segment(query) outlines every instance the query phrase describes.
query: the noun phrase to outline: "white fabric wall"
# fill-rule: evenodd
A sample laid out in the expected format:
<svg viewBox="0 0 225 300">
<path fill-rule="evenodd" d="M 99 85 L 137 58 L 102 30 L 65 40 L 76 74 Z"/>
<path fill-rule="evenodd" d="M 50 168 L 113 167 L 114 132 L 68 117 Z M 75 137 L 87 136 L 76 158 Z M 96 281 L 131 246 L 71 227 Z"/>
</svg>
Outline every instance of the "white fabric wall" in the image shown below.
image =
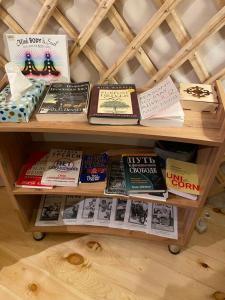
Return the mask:
<svg viewBox="0 0 225 300">
<path fill-rule="evenodd" d="M 219 9 L 220 0 L 183 0 L 177 7 L 177 11 L 181 18 L 190 35 L 194 36 Z M 103 60 L 107 66 L 111 66 L 126 47 L 126 43 L 122 39 L 106 17 L 93 35 L 89 43 L 97 53 Z M 145 50 L 151 58 L 156 67 L 160 68 L 172 58 L 180 48 L 180 47 L 165 21 L 152 35 L 147 41 L 144 46 Z M 116 0 L 116 5 L 134 33 L 138 33 L 148 21 L 155 12 L 157 8 L 154 3 L 154 0 Z M 225 44 L 225 28 L 223 28 L 202 46 L 199 51 L 207 69 L 213 74 L 225 66 L 225 58 L 224 54 Z M 59 0 L 58 6 L 76 28 L 81 31 L 92 16 L 97 6 L 95 0 Z M 2 0 L 1 4 L 12 14 L 17 22 L 27 31 L 28 31 L 38 13 L 41 6 L 39 0 Z M 71 75 L 73 79 L 77 81 L 88 80 L 94 83 L 98 80 L 98 72 L 83 54 L 81 53 L 76 61 L 71 67 Z M 121 82 L 133 82 L 138 86 L 143 85 L 149 78 L 144 71 L 135 58 L 132 59 L 120 69 L 118 76 Z M 173 73 L 173 78 L 178 81 L 189 82 L 198 82 L 198 79 L 189 62 L 187 62 Z M 136 139 L 131 142 L 129 139 L 116 139 L 108 137 L 99 137 L 87 141 L 114 142 L 141 145 L 149 145 L 149 141 L 145 141 Z M 7 47 L 4 41 L 4 33 L 10 33 L 10 31 L 0 20 L 0 54 L 9 59 Z M 61 34 L 64 33 L 63 29 L 59 26 L 57 22 L 51 18 L 43 33 Z M 34 139 L 59 139 L 59 135 L 35 135 Z M 87 140 L 86 137 L 79 136 L 72 138 L 81 141 Z"/>
<path fill-rule="evenodd" d="M 177 7 L 177 11 L 181 17 L 184 24 L 191 36 L 194 36 L 215 13 L 219 9 L 218 0 L 183 0 Z M 125 48 L 126 45 L 109 21 L 106 18 L 97 29 L 91 39 L 90 43 L 100 57 L 103 59 L 107 66 L 112 65 Z M 152 35 L 145 44 L 144 48 L 151 58 L 156 67 L 160 68 L 178 51 L 180 47 L 165 21 Z M 140 31 L 157 9 L 153 0 L 117 0 L 115 4 L 135 34 Z M 225 66 L 224 47 L 225 49 L 225 27 L 212 37 L 200 48 L 200 53 L 207 69 L 213 74 L 220 69 Z M 60 0 L 58 6 L 61 10 L 80 32 L 84 27 L 92 16 L 97 6 L 95 0 Z M 28 32 L 41 6 L 39 0 L 2 0 L 1 4 L 11 13 L 19 24 Z M 88 80 L 95 82 L 98 80 L 98 73 L 85 56 L 82 53 L 71 67 L 71 75 L 75 81 Z M 138 87 L 147 81 L 148 77 L 135 58 L 122 67 L 118 75 L 122 82 L 135 82 Z M 173 76 L 177 81 L 186 81 L 199 82 L 189 62 L 187 62 L 174 73 Z M 4 33 L 11 31 L 0 21 L 0 53 L 8 58 L 8 51 L 4 41 Z M 64 33 L 62 28 L 52 18 L 45 29 L 44 33 Z"/>
</svg>

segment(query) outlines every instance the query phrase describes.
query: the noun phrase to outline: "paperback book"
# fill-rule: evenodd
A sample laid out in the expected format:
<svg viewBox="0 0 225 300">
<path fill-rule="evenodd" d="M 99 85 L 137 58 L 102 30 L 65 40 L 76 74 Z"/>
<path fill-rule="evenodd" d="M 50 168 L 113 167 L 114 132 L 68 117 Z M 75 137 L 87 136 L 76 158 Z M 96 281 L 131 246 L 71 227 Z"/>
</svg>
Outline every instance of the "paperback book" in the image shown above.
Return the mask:
<svg viewBox="0 0 225 300">
<path fill-rule="evenodd" d="M 138 103 L 135 85 L 131 84 L 107 84 L 103 85 L 97 85 L 93 86 L 91 93 L 90 102 L 88 113 L 88 118 L 90 123 L 94 124 L 117 125 L 132 125 L 137 124 L 140 116 Z"/>
<path fill-rule="evenodd" d="M 80 182 L 83 183 L 88 183 L 105 181 L 106 177 L 106 172 L 108 160 L 108 155 L 105 153 L 101 154 L 83 155 L 82 162 L 82 164 L 80 176 Z"/>
<path fill-rule="evenodd" d="M 38 226 L 56 226 L 60 224 L 61 222 L 61 218 L 60 213 L 62 205 L 63 202 L 65 197 L 53 195 L 46 195 L 42 196 L 36 219 L 35 225 Z"/>
<path fill-rule="evenodd" d="M 147 154 L 135 154 L 133 155 L 123 155 L 123 161 L 124 165 L 125 177 L 126 189 L 128 194 L 146 193 L 159 192 L 166 192 L 167 188 L 165 182 L 160 166 L 159 159 L 157 156 L 150 156 Z"/>
<path fill-rule="evenodd" d="M 139 106 L 140 110 L 140 124 L 145 126 L 166 127 L 182 127 L 184 120 L 184 113 L 180 101 L 180 95 L 175 85 L 170 77 L 168 77 L 159 83 L 151 89 L 145 92 L 138 95 Z"/>
<path fill-rule="evenodd" d="M 52 83 L 49 87 L 45 96 L 40 106 L 36 115 L 37 120 L 42 121 L 82 121 L 87 119 L 87 111 L 88 107 L 90 90 L 90 86 L 89 82 L 82 82 L 80 83 Z"/>
<path fill-rule="evenodd" d="M 197 164 L 192 163 L 188 162 L 185 162 L 169 158 L 166 162 L 166 183 L 168 188 L 171 193 L 174 193 L 192 200 L 196 200 L 198 195 L 200 194 L 200 186 L 199 181 Z"/>
<path fill-rule="evenodd" d="M 79 176 L 82 156 L 82 152 L 80 151 L 61 149 L 52 149 L 49 154 L 46 166 L 41 182 L 43 184 L 55 186 L 69 186 L 73 187 L 78 185 Z"/>
<path fill-rule="evenodd" d="M 15 184 L 16 187 L 29 188 L 39 188 L 52 189 L 53 187 L 54 186 L 42 184 L 41 182 L 44 171 L 45 170 L 48 158 L 48 152 L 33 152 L 30 157 L 26 163 L 22 168 L 20 172 L 19 176 Z"/>
<path fill-rule="evenodd" d="M 6 34 L 6 39 L 8 46 L 10 58 L 10 61 L 12 61 L 18 65 L 24 75 L 30 78 L 38 79 L 40 78 L 45 80 L 48 82 L 70 82 L 70 72 L 68 60 L 68 50 L 67 39 L 66 35 L 59 35 L 37 34 Z"/>
<path fill-rule="evenodd" d="M 177 239 L 178 239 L 178 234 L 177 213 L 177 207 L 175 206 L 164 204 L 158 204 L 152 203 L 150 204 L 149 205 L 149 215 L 148 228 L 148 232 L 151 234 L 168 238 Z"/>
<path fill-rule="evenodd" d="M 105 190 L 105 194 L 110 195 L 127 195 L 125 183 L 125 179 L 123 162 L 120 160 L 111 160 L 108 165 L 107 172 L 107 181 Z"/>
</svg>

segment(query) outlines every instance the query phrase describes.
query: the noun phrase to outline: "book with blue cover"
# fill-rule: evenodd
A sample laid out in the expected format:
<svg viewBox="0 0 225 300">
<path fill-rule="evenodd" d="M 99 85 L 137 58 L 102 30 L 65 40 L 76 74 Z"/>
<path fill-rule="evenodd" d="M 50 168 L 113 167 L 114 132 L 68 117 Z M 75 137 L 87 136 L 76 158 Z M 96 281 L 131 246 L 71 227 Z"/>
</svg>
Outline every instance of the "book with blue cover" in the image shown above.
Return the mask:
<svg viewBox="0 0 225 300">
<path fill-rule="evenodd" d="M 106 172 L 108 160 L 108 155 L 105 153 L 101 154 L 83 155 L 82 162 L 82 164 L 80 176 L 80 182 L 83 183 L 89 183 L 96 182 L 105 181 L 106 177 Z"/>
</svg>

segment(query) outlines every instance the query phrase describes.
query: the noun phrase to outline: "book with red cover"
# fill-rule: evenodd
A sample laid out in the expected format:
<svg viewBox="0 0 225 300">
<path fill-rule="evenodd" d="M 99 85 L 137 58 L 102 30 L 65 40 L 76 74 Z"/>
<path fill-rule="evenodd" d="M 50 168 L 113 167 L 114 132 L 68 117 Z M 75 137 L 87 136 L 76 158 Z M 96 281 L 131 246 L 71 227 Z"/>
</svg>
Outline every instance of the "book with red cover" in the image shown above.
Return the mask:
<svg viewBox="0 0 225 300">
<path fill-rule="evenodd" d="M 90 102 L 88 112 L 88 116 L 89 122 L 93 124 L 118 125 L 134 125 L 138 123 L 140 116 L 139 107 L 137 97 L 136 89 L 134 84 L 102 84 L 93 86 L 91 93 Z"/>
<path fill-rule="evenodd" d="M 41 184 L 41 181 L 44 170 L 45 169 L 48 156 L 48 152 L 33 152 L 30 157 L 26 163 L 22 168 L 20 172 L 19 176 L 15 184 L 17 186 L 15 187 L 32 188 L 41 188 L 52 189 L 53 187 L 49 185 L 45 185 Z"/>
</svg>

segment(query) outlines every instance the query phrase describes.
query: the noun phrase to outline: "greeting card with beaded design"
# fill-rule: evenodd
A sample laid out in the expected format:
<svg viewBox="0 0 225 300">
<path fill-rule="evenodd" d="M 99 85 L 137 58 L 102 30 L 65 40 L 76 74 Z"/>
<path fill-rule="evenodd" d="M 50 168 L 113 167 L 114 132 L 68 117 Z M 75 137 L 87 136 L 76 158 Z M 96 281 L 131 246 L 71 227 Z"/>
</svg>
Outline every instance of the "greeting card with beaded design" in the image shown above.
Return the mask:
<svg viewBox="0 0 225 300">
<path fill-rule="evenodd" d="M 30 78 L 39 79 L 43 79 L 48 82 L 70 82 L 70 73 L 68 59 L 68 50 L 67 39 L 66 35 L 56 35 L 34 34 L 6 34 L 6 38 L 10 56 L 10 60 L 17 64 L 24 75 Z"/>
</svg>

